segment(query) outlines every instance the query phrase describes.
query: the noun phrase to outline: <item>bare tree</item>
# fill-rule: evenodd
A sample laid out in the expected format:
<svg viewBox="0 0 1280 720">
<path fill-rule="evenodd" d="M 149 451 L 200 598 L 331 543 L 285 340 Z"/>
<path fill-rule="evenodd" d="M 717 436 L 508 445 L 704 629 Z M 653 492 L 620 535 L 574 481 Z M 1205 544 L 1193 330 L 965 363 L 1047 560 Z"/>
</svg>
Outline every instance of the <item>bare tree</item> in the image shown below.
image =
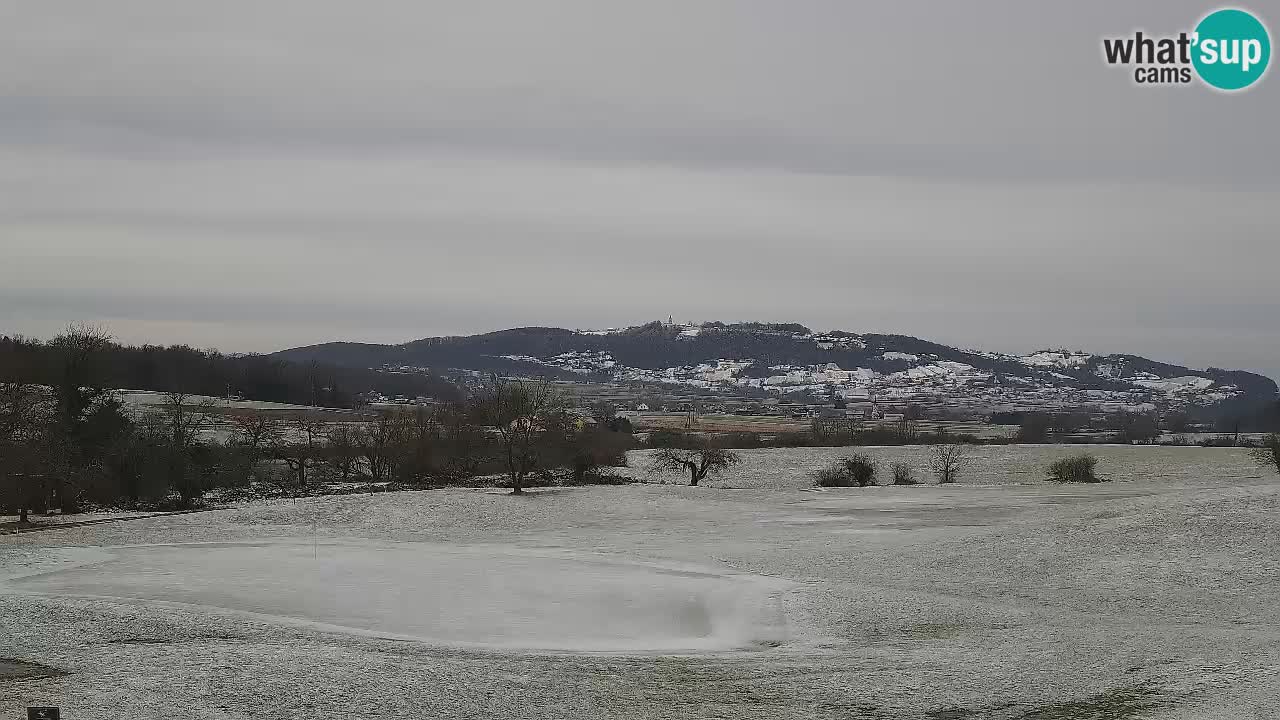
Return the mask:
<svg viewBox="0 0 1280 720">
<path fill-rule="evenodd" d="M 1251 456 L 1262 466 L 1274 466 L 1279 473 L 1280 471 L 1280 434 L 1275 433 L 1271 433 L 1263 439 L 1261 446 L 1251 449 Z"/>
<path fill-rule="evenodd" d="M 652 470 L 656 472 L 689 472 L 690 486 L 697 486 L 699 482 L 710 475 L 725 472 L 740 461 L 740 456 L 733 452 L 716 446 L 712 435 L 698 432 L 698 419 L 693 413 L 685 417 L 684 432 L 679 435 L 677 446 L 661 448 L 652 460 Z"/>
<path fill-rule="evenodd" d="M 941 484 L 947 484 L 954 483 L 962 473 L 972 465 L 972 459 L 964 445 L 956 444 L 941 444 L 931 446 L 930 452 L 929 465 Z"/>
<path fill-rule="evenodd" d="M 474 476 L 478 471 L 481 464 L 486 439 L 483 431 L 477 425 L 474 416 L 463 402 L 445 404 L 438 409 L 436 415 L 444 446 L 444 456 L 442 460 L 442 470 L 451 480 Z"/>
<path fill-rule="evenodd" d="M 725 472 L 733 465 L 740 461 L 740 457 L 734 452 L 724 449 L 707 446 L 699 448 L 661 448 L 653 458 L 653 469 L 657 471 L 688 471 L 691 486 L 696 486 L 709 475 Z"/>
<path fill-rule="evenodd" d="M 498 436 L 507 476 L 512 485 L 512 494 L 522 494 L 525 480 L 528 475 L 540 467 L 542 447 L 539 441 L 564 411 L 564 400 L 547 382 L 500 378 L 494 374 L 485 386 L 473 393 L 472 404 L 481 425 L 495 429 Z"/>
<path fill-rule="evenodd" d="M 230 419 L 233 430 L 233 439 L 237 445 L 251 452 L 261 451 L 270 446 L 272 438 L 279 433 L 279 422 L 265 414 L 252 412 L 233 415 Z"/>
<path fill-rule="evenodd" d="M 287 430 L 277 442 L 275 448 L 276 456 L 287 464 L 293 475 L 299 488 L 306 488 L 308 484 L 308 472 L 322 453 L 326 427 L 324 422 L 303 416 L 290 421 Z M 293 437 L 283 437 L 288 434 Z"/>
<path fill-rule="evenodd" d="M 186 448 L 198 443 L 200 433 L 209 425 L 209 415 L 215 403 L 211 398 L 196 398 L 184 392 L 167 392 L 162 407 L 164 422 L 170 445 L 177 448 Z"/>
<path fill-rule="evenodd" d="M 328 428 L 325 434 L 326 443 L 325 452 L 325 461 L 331 468 L 339 474 L 343 482 L 348 481 L 352 475 L 358 471 L 359 459 L 357 443 L 357 432 L 347 423 L 338 423 Z"/>
<path fill-rule="evenodd" d="M 263 413 L 251 412 L 233 415 L 231 419 L 233 433 L 229 443 L 239 450 L 241 467 L 246 476 L 255 474 L 259 464 L 271 449 L 278 446 L 283 433 L 283 429 L 280 421 Z"/>
<path fill-rule="evenodd" d="M 0 386 L 0 492 L 12 493 L 12 501 L 18 508 L 20 525 L 28 522 L 28 512 L 32 505 L 43 504 L 35 497 L 41 493 L 43 482 L 40 448 L 49 418 L 49 406 L 44 395 L 36 385 L 24 382 L 2 382 Z"/>
<path fill-rule="evenodd" d="M 399 478 L 409 483 L 419 483 L 429 479 L 437 473 L 437 453 L 440 443 L 440 429 L 435 408 L 416 407 L 410 410 L 400 413 L 400 451 Z"/>
<path fill-rule="evenodd" d="M 371 480 L 376 483 L 394 478 L 398 471 L 402 454 L 403 434 L 403 420 L 402 413 L 391 411 L 381 411 L 374 419 L 355 430 L 353 439 L 358 455 L 362 457 Z"/>
<path fill-rule="evenodd" d="M 179 494 L 183 507 L 188 507 L 204 493 L 206 480 L 209 468 L 203 453 L 204 445 L 200 440 L 200 434 L 209 422 L 209 414 L 215 402 L 209 398 L 196 399 L 184 392 L 174 391 L 166 394 L 166 400 L 162 407 L 165 449 L 170 481 Z"/>
</svg>

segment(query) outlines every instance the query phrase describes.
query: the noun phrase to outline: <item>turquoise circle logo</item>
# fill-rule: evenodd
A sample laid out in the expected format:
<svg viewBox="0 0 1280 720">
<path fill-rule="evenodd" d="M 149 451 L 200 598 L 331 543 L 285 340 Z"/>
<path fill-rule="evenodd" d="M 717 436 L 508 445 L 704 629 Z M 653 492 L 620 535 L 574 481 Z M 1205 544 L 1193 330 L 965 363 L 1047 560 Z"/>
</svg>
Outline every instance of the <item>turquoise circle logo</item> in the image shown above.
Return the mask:
<svg viewBox="0 0 1280 720">
<path fill-rule="evenodd" d="M 1247 88 L 1259 80 L 1266 71 L 1270 57 L 1270 39 L 1266 27 L 1253 15 L 1240 9 L 1220 9 L 1204 17 L 1196 27 L 1192 42 L 1194 46 L 1192 62 L 1197 73 L 1205 83 L 1220 90 L 1231 91 Z"/>
</svg>

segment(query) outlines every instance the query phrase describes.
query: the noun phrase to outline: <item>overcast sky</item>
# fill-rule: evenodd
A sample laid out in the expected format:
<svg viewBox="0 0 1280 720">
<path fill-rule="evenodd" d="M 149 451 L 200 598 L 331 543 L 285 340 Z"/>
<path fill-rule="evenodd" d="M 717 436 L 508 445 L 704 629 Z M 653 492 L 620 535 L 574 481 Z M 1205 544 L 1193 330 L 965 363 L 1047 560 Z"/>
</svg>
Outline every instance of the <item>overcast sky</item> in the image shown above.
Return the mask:
<svg viewBox="0 0 1280 720">
<path fill-rule="evenodd" d="M 18 0 L 0 3 L 0 332 L 50 336 L 71 321 L 100 321 L 122 339 L 261 351 L 335 339 L 389 342 L 518 326 L 606 327 L 661 319 L 797 321 L 818 329 L 905 333 L 960 346 L 1018 352 L 1049 346 L 1141 354 L 1188 365 L 1254 369 L 1280 379 L 1280 135 L 1280 88 L 1274 71 L 1249 92 L 1226 95 L 1198 86 L 1136 87 L 1129 72 L 1101 62 L 1101 37 L 1187 30 L 1213 6 L 1184 2 L 1000 3 L 660 1 L 504 2 Z"/>
</svg>

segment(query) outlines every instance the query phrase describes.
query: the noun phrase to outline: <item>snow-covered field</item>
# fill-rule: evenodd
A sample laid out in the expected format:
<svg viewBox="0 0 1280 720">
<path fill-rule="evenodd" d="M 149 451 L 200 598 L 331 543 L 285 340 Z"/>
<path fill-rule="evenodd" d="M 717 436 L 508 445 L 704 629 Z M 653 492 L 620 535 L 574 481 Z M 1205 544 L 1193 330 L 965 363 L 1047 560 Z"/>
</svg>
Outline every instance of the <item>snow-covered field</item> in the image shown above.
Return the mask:
<svg viewBox="0 0 1280 720">
<path fill-rule="evenodd" d="M 220 409 L 247 410 L 280 410 L 303 411 L 326 410 L 318 407 L 265 401 L 235 400 L 199 395 L 188 395 L 185 401 L 192 404 L 207 402 Z M 142 390 L 118 390 L 117 393 L 124 404 L 138 406 L 161 406 L 169 402 L 169 397 L 166 393 Z"/>
<path fill-rule="evenodd" d="M 965 446 L 971 465 L 960 477 L 960 484 L 997 485 L 1039 483 L 1047 477 L 1046 466 L 1054 460 L 1083 453 L 1098 457 L 1098 474 L 1114 481 L 1190 481 L 1206 478 L 1229 480 L 1259 478 L 1264 472 L 1248 460 L 1248 450 L 1182 446 L 1086 445 L 1024 445 Z M 919 482 L 934 482 L 929 466 L 931 447 L 918 446 L 875 446 L 753 449 L 737 451 L 742 461 L 728 477 L 709 479 L 710 485 L 740 488 L 807 488 L 813 484 L 812 473 L 837 460 L 855 453 L 867 454 L 879 463 L 878 478 L 880 483 L 889 483 L 892 476 L 890 466 L 896 462 L 907 462 Z M 649 482 L 679 482 L 683 478 L 653 474 L 648 459 L 656 450 L 639 450 L 629 453 L 628 475 Z"/>
<path fill-rule="evenodd" d="M 751 450 L 735 475 L 703 488 L 663 485 L 550 489 L 519 498 L 486 490 L 444 490 L 257 502 L 214 512 L 156 517 L 0 538 L 0 717 L 19 717 L 27 704 L 60 704 L 68 718 L 366 718 L 959 718 L 970 719 L 1268 718 L 1280 694 L 1280 479 L 1253 466 L 1242 450 L 1190 448 L 1093 448 L 1112 484 L 1062 487 L 1039 481 L 1042 465 L 1072 448 L 983 448 L 971 476 L 960 485 L 813 490 L 805 473 L 845 452 L 841 449 Z M 920 448 L 872 448 L 882 462 L 923 459 Z"/>
</svg>

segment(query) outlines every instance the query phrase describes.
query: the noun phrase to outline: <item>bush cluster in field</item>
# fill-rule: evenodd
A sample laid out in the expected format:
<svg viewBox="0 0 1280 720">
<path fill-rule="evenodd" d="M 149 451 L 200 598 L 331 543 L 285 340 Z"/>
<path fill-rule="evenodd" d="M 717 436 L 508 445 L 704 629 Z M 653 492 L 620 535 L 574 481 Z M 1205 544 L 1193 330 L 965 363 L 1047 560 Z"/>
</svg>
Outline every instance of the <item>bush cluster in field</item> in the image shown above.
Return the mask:
<svg viewBox="0 0 1280 720">
<path fill-rule="evenodd" d="M 1072 483 L 1097 483 L 1107 481 L 1107 478 L 1102 478 L 1096 474 L 1097 458 L 1087 454 L 1080 454 L 1053 461 L 1047 468 L 1049 479 L 1055 482 Z"/>
<path fill-rule="evenodd" d="M 866 487 L 878 485 L 877 478 L 880 463 L 873 457 L 864 453 L 857 453 L 841 459 L 814 473 L 815 485 L 822 487 Z M 1111 480 L 1097 473 L 1097 458 L 1085 452 L 1051 462 L 1046 468 L 1049 481 L 1066 483 L 1101 483 Z M 940 445 L 931 448 L 928 464 L 939 484 L 955 483 L 962 474 L 971 467 L 973 459 L 962 445 Z M 891 485 L 913 485 L 918 483 L 912 467 L 908 463 L 899 461 L 891 465 Z M 1280 453 L 1280 441 L 1274 441 L 1257 452 L 1258 459 L 1265 464 L 1272 464 Z"/>
<path fill-rule="evenodd" d="M 816 473 L 816 485 L 824 487 L 864 487 L 876 484 L 875 479 L 878 468 L 877 462 L 868 455 L 859 453 L 843 459 L 821 470 Z"/>
<path fill-rule="evenodd" d="M 866 487 L 880 484 L 876 480 L 879 464 L 876 459 L 865 453 L 857 453 L 839 460 L 813 474 L 816 485 L 822 487 Z M 931 446 L 928 462 L 929 468 L 940 484 L 954 483 L 972 465 L 972 458 L 964 445 L 953 444 Z M 891 485 L 914 485 L 919 483 L 909 463 L 898 461 L 891 465 Z"/>
</svg>

